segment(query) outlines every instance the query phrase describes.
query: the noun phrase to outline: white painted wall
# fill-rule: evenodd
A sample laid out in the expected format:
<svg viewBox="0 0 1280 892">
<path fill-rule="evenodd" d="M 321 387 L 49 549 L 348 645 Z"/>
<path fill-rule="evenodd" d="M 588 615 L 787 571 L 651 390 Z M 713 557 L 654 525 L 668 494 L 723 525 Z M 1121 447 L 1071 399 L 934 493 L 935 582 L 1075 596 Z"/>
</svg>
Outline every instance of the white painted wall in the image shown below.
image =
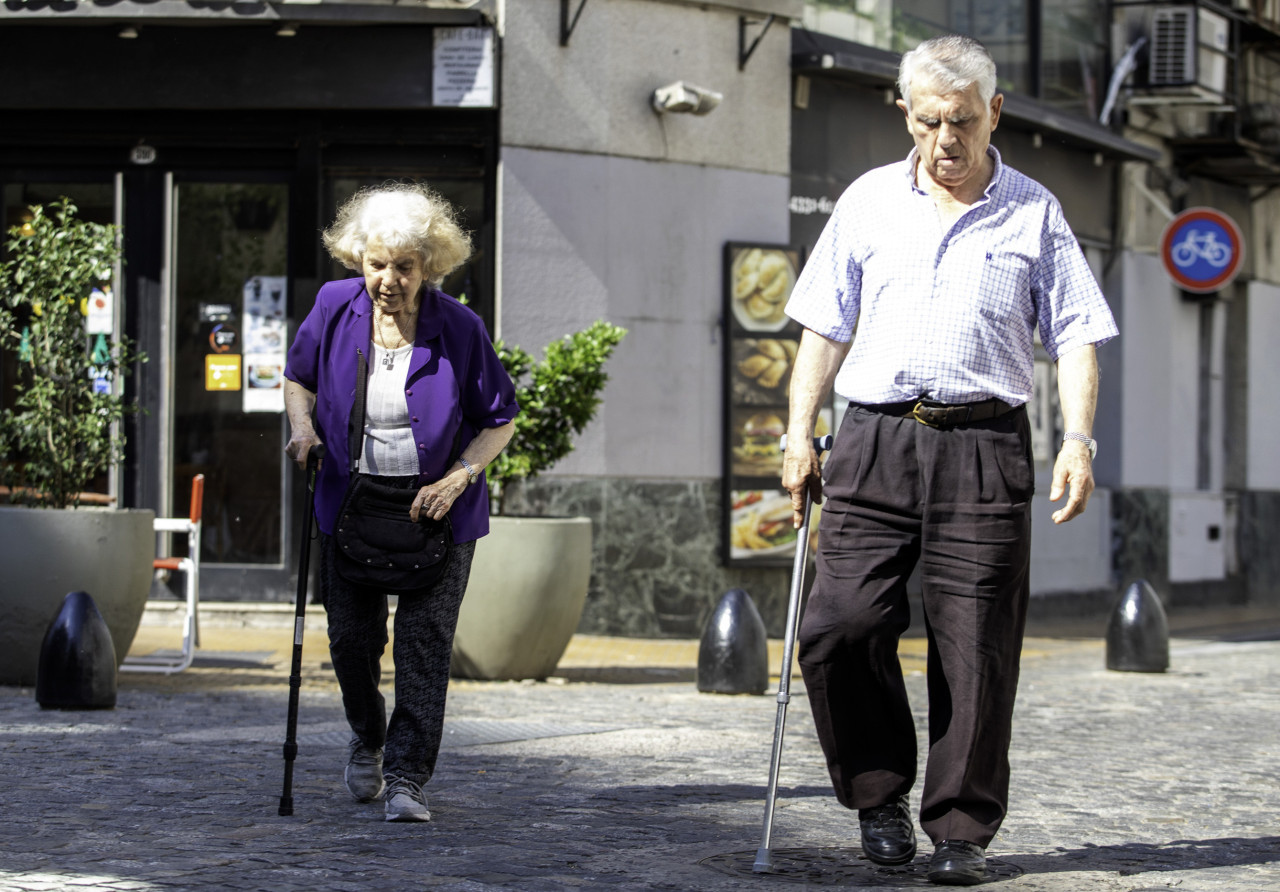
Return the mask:
<svg viewBox="0 0 1280 892">
<path fill-rule="evenodd" d="M 603 317 L 631 331 L 606 368 L 611 378 L 600 414 L 581 438 L 574 453 L 555 467 L 553 474 L 685 478 L 721 476 L 722 338 L 720 330 L 723 243 L 732 240 L 786 241 L 789 180 L 786 176 L 604 156 L 506 147 L 503 152 L 503 339 L 537 353 L 549 341 Z"/>
<path fill-rule="evenodd" d="M 1247 488 L 1255 490 L 1280 490 L 1280 412 L 1276 411 L 1280 404 L 1276 396 L 1277 384 L 1280 380 L 1280 301 L 1280 286 L 1262 282 L 1251 282 L 1247 289 L 1249 322 L 1247 335 L 1248 365 L 1247 476 Z"/>
<path fill-rule="evenodd" d="M 1111 587 L 1111 522 L 1110 491 L 1104 488 L 1095 489 L 1084 513 L 1065 524 L 1055 525 L 1051 519 L 1051 514 L 1065 503 L 1065 498 L 1053 503 L 1048 500 L 1047 488 L 1032 499 L 1032 550 L 1030 574 L 1032 595 L 1103 589 Z"/>
<path fill-rule="evenodd" d="M 781 18 L 768 30 L 743 71 L 738 70 L 738 21 L 743 9 L 717 3 L 700 5 L 649 0 L 595 0 L 587 3 L 566 48 L 559 45 L 559 0 L 507 0 L 503 51 L 502 140 L 507 145 L 656 159 L 783 174 L 789 173 L 790 27 Z M 654 113 L 649 101 L 653 90 L 680 79 L 724 94 L 722 104 L 707 116 Z M 795 0 L 751 4 L 784 14 L 802 9 Z"/>
<path fill-rule="evenodd" d="M 1158 256 L 1126 252 L 1123 257 L 1123 330 L 1116 344 L 1106 348 L 1122 350 L 1123 399 L 1120 486 L 1151 487 L 1192 490 L 1196 488 L 1199 308 L 1195 303 L 1182 300 L 1165 274 Z M 1221 407 L 1221 396 L 1214 402 Z"/>
</svg>

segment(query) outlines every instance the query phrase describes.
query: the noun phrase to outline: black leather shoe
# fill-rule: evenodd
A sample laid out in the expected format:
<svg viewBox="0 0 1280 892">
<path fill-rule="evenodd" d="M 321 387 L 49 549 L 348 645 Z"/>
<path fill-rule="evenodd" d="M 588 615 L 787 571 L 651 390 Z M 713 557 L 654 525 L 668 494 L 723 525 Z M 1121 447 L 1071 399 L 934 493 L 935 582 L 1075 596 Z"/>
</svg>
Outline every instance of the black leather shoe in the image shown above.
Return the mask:
<svg viewBox="0 0 1280 892">
<path fill-rule="evenodd" d="M 929 866 L 928 878 L 931 883 L 946 885 L 976 885 L 983 881 L 986 874 L 986 859 L 983 847 L 963 840 L 945 840 L 937 845 Z"/>
<path fill-rule="evenodd" d="M 894 802 L 877 807 L 859 810 L 862 850 L 873 863 L 889 866 L 905 864 L 914 858 L 916 851 L 916 840 L 907 797 L 903 796 Z"/>
</svg>

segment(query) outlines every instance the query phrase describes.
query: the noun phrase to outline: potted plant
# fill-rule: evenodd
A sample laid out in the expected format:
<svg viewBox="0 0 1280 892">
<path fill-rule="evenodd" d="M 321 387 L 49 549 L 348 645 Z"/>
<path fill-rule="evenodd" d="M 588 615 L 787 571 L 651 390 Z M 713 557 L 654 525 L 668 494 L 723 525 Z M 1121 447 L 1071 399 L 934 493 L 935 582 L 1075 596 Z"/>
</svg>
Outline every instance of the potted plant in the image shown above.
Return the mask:
<svg viewBox="0 0 1280 892">
<path fill-rule="evenodd" d="M 486 471 L 493 511 L 490 534 L 479 541 L 454 640 L 452 672 L 460 677 L 494 679 L 546 678 L 554 669 L 579 623 L 588 588 L 591 565 L 591 520 L 585 517 L 557 518 L 512 516 L 507 513 L 522 483 L 551 468 L 574 449 L 574 439 L 595 416 L 608 377 L 602 367 L 627 330 L 599 320 L 587 328 L 549 344 L 539 362 L 521 348 L 497 342 L 498 355 L 514 381 L 520 408 L 511 442 Z"/>
<path fill-rule="evenodd" d="M 89 591 L 111 630 L 118 663 L 128 653 L 146 602 L 155 547 L 152 511 L 111 509 L 101 504 L 108 500 L 84 491 L 124 455 L 120 421 L 137 407 L 120 396 L 119 377 L 142 357 L 126 339 L 114 343 L 106 334 L 90 337 L 85 331 L 91 289 L 108 284 L 120 257 L 118 228 L 77 219 L 75 206 L 65 198 L 48 206 L 31 206 L 31 220 L 8 231 L 7 259 L 0 267 L 0 348 L 3 352 L 3 408 L 0 412 L 0 490 L 10 503 L 0 506 L 0 559 L 5 571 L 0 597 L 0 684 L 33 684 L 44 631 L 70 590 Z"/>
</svg>

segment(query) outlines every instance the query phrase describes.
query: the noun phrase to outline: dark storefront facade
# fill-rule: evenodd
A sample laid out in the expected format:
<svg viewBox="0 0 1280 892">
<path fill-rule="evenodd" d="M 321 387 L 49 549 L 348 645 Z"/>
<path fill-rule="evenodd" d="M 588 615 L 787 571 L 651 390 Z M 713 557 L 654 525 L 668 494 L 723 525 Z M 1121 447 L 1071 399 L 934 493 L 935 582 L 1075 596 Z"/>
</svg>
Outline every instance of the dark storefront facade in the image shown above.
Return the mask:
<svg viewBox="0 0 1280 892">
<path fill-rule="evenodd" d="M 425 180 L 459 206 L 475 239 L 476 257 L 444 286 L 493 322 L 497 102 L 476 109 L 433 105 L 432 49 L 437 29 L 481 25 L 476 14 L 378 8 L 379 22 L 358 19 L 370 11 L 325 4 L 326 19 L 287 28 L 276 22 L 147 21 L 138 26 L 94 20 L 30 23 L 12 12 L 1 19 L 0 176 L 6 227 L 21 224 L 27 206 L 69 196 L 86 219 L 123 224 L 124 260 L 117 283 L 118 331 L 137 341 L 149 357 L 126 385 L 146 411 L 129 422 L 127 460 L 103 486 L 122 506 L 154 508 L 159 516 L 186 513 L 192 476 L 206 474 L 201 596 L 213 600 L 286 600 L 291 590 L 297 474 L 282 456 L 288 430 L 279 389 L 285 348 L 323 281 L 352 275 L 325 256 L 319 237 L 340 203 L 362 185 L 405 179 Z"/>
</svg>

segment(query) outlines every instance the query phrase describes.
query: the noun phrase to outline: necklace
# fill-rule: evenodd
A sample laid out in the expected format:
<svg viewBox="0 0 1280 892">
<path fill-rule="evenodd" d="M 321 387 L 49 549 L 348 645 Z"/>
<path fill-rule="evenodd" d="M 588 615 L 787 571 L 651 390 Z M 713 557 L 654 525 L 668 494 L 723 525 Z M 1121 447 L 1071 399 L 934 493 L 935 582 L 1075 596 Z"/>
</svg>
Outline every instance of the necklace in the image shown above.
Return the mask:
<svg viewBox="0 0 1280 892">
<path fill-rule="evenodd" d="M 389 371 L 395 368 L 395 358 L 394 351 L 411 345 L 411 341 L 405 337 L 398 322 L 395 327 L 395 333 L 400 343 L 396 347 L 392 347 L 388 341 L 387 335 L 382 326 L 382 321 L 388 318 L 395 318 L 388 315 L 375 315 L 373 329 L 373 338 L 375 346 L 380 347 L 384 351 L 381 360 L 382 367 Z M 411 329 L 415 326 L 417 312 L 408 315 L 406 322 Z"/>
</svg>

